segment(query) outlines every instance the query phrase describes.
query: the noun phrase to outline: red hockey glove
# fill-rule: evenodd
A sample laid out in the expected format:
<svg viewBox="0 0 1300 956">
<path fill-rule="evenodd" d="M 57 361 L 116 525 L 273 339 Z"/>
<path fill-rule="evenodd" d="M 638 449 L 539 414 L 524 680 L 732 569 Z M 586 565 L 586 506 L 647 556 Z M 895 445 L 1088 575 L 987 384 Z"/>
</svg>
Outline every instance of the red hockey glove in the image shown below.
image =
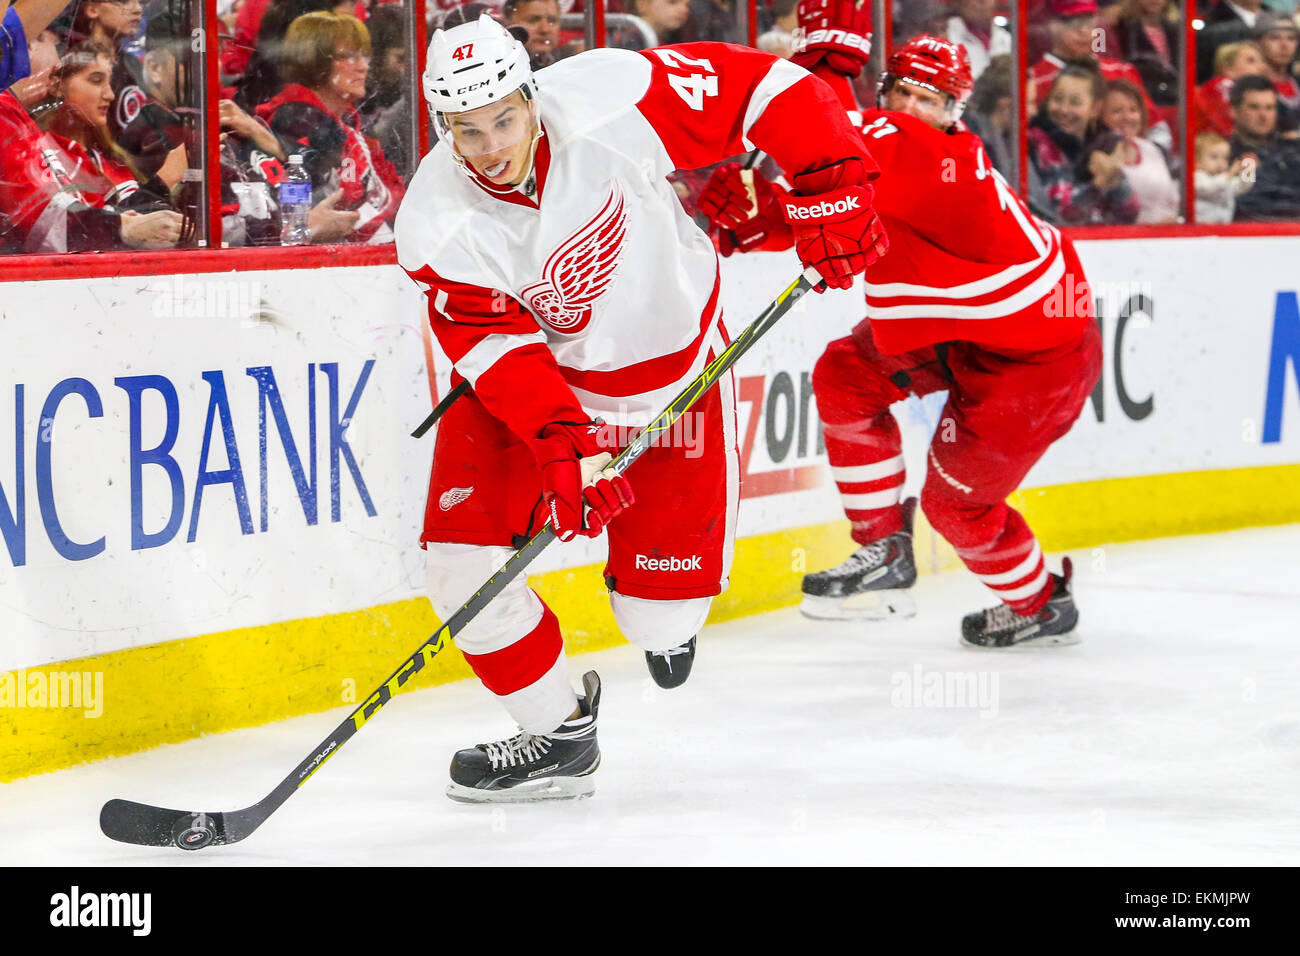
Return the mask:
<svg viewBox="0 0 1300 956">
<path fill-rule="evenodd" d="M 552 527 L 561 541 L 569 541 L 576 535 L 595 538 L 611 520 L 634 502 L 634 496 L 626 479 L 620 475 L 606 475 L 601 472 L 612 459 L 612 455 L 600 446 L 600 422 L 555 422 L 546 426 L 532 446 L 542 474 L 543 498 L 550 513 Z"/>
<path fill-rule="evenodd" d="M 791 59 L 796 64 L 810 70 L 824 60 L 829 69 L 849 77 L 856 77 L 868 63 L 872 37 L 871 24 L 872 4 L 867 0 L 801 0 L 798 6 L 798 30 Z"/>
<path fill-rule="evenodd" d="M 859 158 L 850 158 L 799 174 L 792 180 L 796 190 L 781 200 L 783 215 L 793 230 L 796 250 L 804 267 L 815 267 L 830 288 L 848 289 L 854 276 L 861 273 L 888 250 L 888 241 L 879 218 L 872 207 L 873 191 L 868 184 L 864 165 Z"/>
<path fill-rule="evenodd" d="M 709 220 L 711 232 L 717 235 L 719 252 L 725 257 L 736 251 L 747 252 L 762 246 L 773 234 L 787 229 L 781 215 L 779 201 L 785 192 L 768 181 L 757 171 L 744 168 L 732 161 L 716 168 L 697 201 L 697 207 Z"/>
</svg>

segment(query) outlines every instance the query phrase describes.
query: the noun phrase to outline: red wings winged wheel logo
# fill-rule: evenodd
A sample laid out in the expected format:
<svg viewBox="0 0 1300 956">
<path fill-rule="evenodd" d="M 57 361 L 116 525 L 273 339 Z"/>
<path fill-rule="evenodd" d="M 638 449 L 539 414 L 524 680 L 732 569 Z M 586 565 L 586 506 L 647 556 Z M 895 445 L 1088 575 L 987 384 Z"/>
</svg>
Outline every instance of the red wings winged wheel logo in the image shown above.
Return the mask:
<svg viewBox="0 0 1300 956">
<path fill-rule="evenodd" d="M 586 327 L 592 315 L 592 305 L 606 290 L 617 273 L 627 232 L 627 214 L 624 192 L 616 181 L 602 207 L 593 218 L 573 233 L 552 252 L 543 268 L 543 279 L 524 288 L 520 293 L 529 303 L 536 317 L 558 332 L 574 334 Z"/>
</svg>

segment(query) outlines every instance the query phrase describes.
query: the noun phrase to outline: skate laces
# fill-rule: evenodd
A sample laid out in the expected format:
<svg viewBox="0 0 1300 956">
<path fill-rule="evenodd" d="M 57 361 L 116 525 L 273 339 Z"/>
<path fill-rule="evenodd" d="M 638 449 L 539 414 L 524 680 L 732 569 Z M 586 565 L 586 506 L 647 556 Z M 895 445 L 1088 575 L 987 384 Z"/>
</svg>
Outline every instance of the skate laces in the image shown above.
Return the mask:
<svg viewBox="0 0 1300 956">
<path fill-rule="evenodd" d="M 521 766 L 541 759 L 551 748 L 551 739 L 545 735 L 536 735 L 523 731 L 511 739 L 480 745 L 488 755 L 493 771 L 508 767 Z"/>
<path fill-rule="evenodd" d="M 1034 618 L 1018 614 L 1008 604 L 1003 603 L 985 611 L 986 624 L 989 630 L 997 631 L 1014 629 L 1025 623 L 1031 622 Z"/>
<path fill-rule="evenodd" d="M 888 538 L 864 546 L 850 556 L 839 566 L 824 572 L 830 577 L 845 577 L 853 575 L 864 569 L 875 567 L 881 565 L 888 553 Z"/>
<path fill-rule="evenodd" d="M 654 656 L 668 658 L 679 655 L 685 655 L 690 653 L 690 649 L 688 645 L 682 645 L 662 650 L 649 652 Z"/>
</svg>

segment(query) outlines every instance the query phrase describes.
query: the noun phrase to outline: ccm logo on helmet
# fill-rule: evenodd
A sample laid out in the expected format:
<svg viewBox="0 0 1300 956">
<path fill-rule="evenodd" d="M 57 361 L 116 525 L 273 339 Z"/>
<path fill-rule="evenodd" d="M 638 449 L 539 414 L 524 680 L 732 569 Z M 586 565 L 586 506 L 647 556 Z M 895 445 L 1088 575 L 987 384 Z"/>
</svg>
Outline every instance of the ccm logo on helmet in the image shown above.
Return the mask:
<svg viewBox="0 0 1300 956">
<path fill-rule="evenodd" d="M 655 559 L 642 554 L 635 554 L 635 569 L 642 570 L 676 572 L 682 571 L 701 570 L 701 556 L 693 556 L 683 559 L 675 557 Z"/>
<path fill-rule="evenodd" d="M 489 85 L 492 81 L 489 79 L 471 85 L 466 87 L 460 88 L 456 91 L 456 95 L 462 95 Z"/>
<path fill-rule="evenodd" d="M 837 215 L 860 208 L 859 196 L 851 196 L 834 202 L 824 201 L 804 206 L 786 204 L 787 219 L 815 219 Z"/>
</svg>

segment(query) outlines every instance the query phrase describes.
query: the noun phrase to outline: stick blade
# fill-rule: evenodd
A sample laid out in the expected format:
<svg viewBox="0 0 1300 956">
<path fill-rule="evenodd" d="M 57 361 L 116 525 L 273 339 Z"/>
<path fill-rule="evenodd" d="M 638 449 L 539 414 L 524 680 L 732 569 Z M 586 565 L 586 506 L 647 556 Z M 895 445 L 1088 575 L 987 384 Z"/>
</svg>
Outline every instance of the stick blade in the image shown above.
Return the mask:
<svg viewBox="0 0 1300 956">
<path fill-rule="evenodd" d="M 126 800 L 112 799 L 105 803 L 100 814 L 100 829 L 106 836 L 116 841 L 135 845 L 160 847 L 175 846 L 185 849 L 199 849 L 212 844 L 226 842 L 223 814 L 205 814 L 151 806 Z"/>
</svg>

